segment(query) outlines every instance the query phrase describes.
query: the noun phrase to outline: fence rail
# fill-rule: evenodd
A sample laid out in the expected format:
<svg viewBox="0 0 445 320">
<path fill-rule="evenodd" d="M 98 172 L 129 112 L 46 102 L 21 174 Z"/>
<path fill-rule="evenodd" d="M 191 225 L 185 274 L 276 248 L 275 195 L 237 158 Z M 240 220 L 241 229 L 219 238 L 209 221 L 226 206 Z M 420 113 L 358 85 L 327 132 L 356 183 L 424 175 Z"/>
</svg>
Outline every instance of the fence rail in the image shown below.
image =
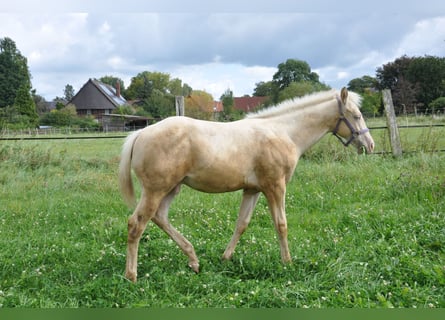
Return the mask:
<svg viewBox="0 0 445 320">
<path fill-rule="evenodd" d="M 0 131 L 0 141 L 28 141 L 51 140 L 84 140 L 107 139 L 123 139 L 127 136 L 128 132 L 113 132 L 113 134 L 109 133 L 89 130 L 69 129 L 70 128 L 58 129 L 52 128 L 50 129 L 32 129 L 16 131 L 5 131 L 7 130 Z M 399 125 L 398 129 L 440 128 L 445 128 L 445 124 L 426 124 L 424 125 Z M 388 126 L 370 126 L 369 130 L 387 130 Z M 390 154 L 392 151 L 381 150 L 383 151 L 376 151 L 375 154 Z M 418 150 L 403 150 L 404 155 L 405 154 L 418 152 Z M 445 149 L 437 149 L 435 150 L 424 151 L 426 152 L 445 152 Z"/>
<path fill-rule="evenodd" d="M 73 129 L 65 128 L 60 129 L 56 128 L 49 129 L 26 129 L 14 131 L 10 130 L 4 130 L 0 132 L 0 140 L 50 140 L 91 139 L 124 138 L 128 135 L 123 131 L 110 133 L 92 130 Z M 423 125 L 398 125 L 398 129 L 424 128 L 445 127 L 445 124 L 427 124 Z M 379 130 L 388 129 L 388 126 L 376 126 L 368 128 L 371 130 Z M 89 133 L 98 134 L 93 136 L 85 135 Z M 135 128 L 135 130 L 143 128 Z"/>
<path fill-rule="evenodd" d="M 24 136 L 18 137 L 0 137 L 0 140 L 9 141 L 31 140 L 73 140 L 92 139 L 90 140 L 97 139 L 109 139 L 124 138 L 127 136 L 125 135 L 105 135 L 99 136 L 67 136 L 53 137 L 49 136 L 43 137 L 22 137 Z"/>
</svg>

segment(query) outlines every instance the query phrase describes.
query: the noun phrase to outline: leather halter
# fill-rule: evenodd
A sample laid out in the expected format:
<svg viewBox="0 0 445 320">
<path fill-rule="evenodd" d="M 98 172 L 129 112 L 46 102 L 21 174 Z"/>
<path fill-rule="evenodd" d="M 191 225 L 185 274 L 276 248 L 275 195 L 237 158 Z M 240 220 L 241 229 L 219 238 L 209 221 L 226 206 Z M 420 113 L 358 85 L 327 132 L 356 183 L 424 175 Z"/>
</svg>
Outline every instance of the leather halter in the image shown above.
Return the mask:
<svg viewBox="0 0 445 320">
<path fill-rule="evenodd" d="M 342 103 L 339 97 L 336 97 L 338 104 L 340 115 L 334 130 L 332 132 L 334 136 L 338 138 L 345 147 L 346 147 L 356 138 L 360 135 L 370 131 L 369 130 L 368 128 L 367 128 L 357 131 L 346 117 L 342 109 Z M 338 132 L 341 122 L 344 122 L 351 132 L 351 135 L 348 140 L 346 140 L 340 136 L 339 137 Z"/>
</svg>

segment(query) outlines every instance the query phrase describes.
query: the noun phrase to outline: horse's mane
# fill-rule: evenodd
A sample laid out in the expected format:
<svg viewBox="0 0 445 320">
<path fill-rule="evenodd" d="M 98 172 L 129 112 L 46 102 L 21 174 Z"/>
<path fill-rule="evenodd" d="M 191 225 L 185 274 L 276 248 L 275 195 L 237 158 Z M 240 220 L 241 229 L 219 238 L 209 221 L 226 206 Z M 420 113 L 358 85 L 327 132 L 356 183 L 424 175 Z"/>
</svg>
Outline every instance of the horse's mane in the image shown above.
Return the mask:
<svg viewBox="0 0 445 320">
<path fill-rule="evenodd" d="M 322 103 L 328 101 L 332 99 L 340 93 L 336 90 L 330 90 L 326 91 L 318 92 L 301 97 L 286 100 L 274 106 L 269 107 L 261 110 L 257 112 L 250 113 L 246 115 L 246 118 L 268 118 L 282 115 L 306 108 L 306 107 Z M 353 92 L 349 92 L 348 97 L 352 103 L 359 107 L 361 103 L 361 97 L 357 94 Z"/>
</svg>

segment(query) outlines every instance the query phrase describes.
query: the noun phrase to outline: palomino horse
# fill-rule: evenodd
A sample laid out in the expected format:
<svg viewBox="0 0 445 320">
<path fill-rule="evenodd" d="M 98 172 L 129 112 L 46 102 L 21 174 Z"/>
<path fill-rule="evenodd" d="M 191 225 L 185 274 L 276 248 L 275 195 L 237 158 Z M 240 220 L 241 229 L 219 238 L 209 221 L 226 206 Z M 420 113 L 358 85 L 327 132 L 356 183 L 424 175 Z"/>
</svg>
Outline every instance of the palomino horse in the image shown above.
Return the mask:
<svg viewBox="0 0 445 320">
<path fill-rule="evenodd" d="M 235 231 L 223 254 L 223 259 L 230 259 L 238 241 L 248 225 L 254 208 L 261 192 L 265 195 L 275 228 L 279 238 L 282 262 L 291 261 L 287 239 L 287 222 L 285 214 L 285 197 L 286 185 L 292 176 L 300 156 L 326 133 L 331 132 L 341 140 L 344 145 L 354 144 L 360 152 L 373 152 L 374 142 L 359 110 L 360 96 L 343 88 L 341 92 L 327 91 L 284 102 L 274 107 L 249 115 L 244 119 L 228 123 L 209 122 L 183 117 L 172 117 L 131 134 L 124 143 L 119 168 L 119 181 L 122 194 L 129 206 L 136 205 L 131 173 L 133 169 L 142 187 L 141 196 L 136 208 L 128 221 L 128 238 L 126 276 L 130 281 L 137 281 L 137 258 L 139 241 L 148 221 L 152 221 L 170 236 L 189 259 L 189 265 L 195 272 L 199 272 L 199 263 L 192 244 L 169 223 L 168 216 L 169 206 L 183 183 L 201 192 L 218 193 L 240 190 L 244 191 Z"/>
</svg>

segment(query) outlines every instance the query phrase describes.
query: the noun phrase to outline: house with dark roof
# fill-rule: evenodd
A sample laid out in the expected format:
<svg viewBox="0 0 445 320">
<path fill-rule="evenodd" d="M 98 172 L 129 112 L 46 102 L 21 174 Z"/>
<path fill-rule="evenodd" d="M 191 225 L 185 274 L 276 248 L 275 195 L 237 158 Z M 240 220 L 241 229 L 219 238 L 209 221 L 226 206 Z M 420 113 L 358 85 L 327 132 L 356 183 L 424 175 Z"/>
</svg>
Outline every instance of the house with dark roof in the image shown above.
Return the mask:
<svg viewBox="0 0 445 320">
<path fill-rule="evenodd" d="M 251 97 L 245 96 L 247 97 L 235 97 L 233 98 L 234 102 L 234 109 L 240 110 L 246 112 L 246 113 L 254 111 L 256 109 L 263 104 L 264 104 L 268 97 L 259 97 L 255 96 Z"/>
<path fill-rule="evenodd" d="M 117 81 L 116 88 L 101 82 L 96 79 L 89 79 L 71 100 L 70 103 L 75 105 L 78 116 L 93 116 L 99 120 L 105 115 L 111 114 L 115 108 L 128 104 L 127 101 L 120 95 L 120 85 Z"/>
</svg>

